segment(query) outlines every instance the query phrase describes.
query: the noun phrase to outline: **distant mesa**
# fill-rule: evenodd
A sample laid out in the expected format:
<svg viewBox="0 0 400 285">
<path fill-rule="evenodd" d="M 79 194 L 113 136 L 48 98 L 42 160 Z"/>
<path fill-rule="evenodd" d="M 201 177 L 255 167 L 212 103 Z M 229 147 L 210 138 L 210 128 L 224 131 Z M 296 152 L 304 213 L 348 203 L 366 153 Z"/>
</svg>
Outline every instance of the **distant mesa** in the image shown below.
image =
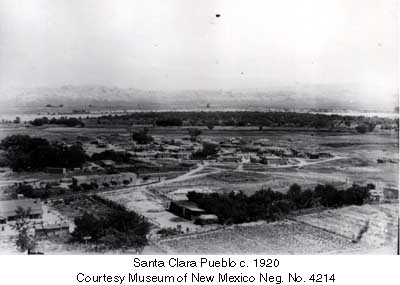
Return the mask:
<svg viewBox="0 0 400 285">
<path fill-rule="evenodd" d="M 36 113 L 43 108 L 62 108 L 67 110 L 87 108 L 108 109 L 112 106 L 117 110 L 125 109 L 132 110 L 140 109 L 153 110 L 167 109 L 176 110 L 181 110 L 197 108 L 230 109 L 243 109 L 243 105 L 249 110 L 262 110 L 266 104 L 270 108 L 295 108 L 300 109 L 315 108 L 318 101 L 318 109 L 355 110 L 383 110 L 391 112 L 398 112 L 396 100 L 377 102 L 374 98 L 349 101 L 349 96 L 362 97 L 359 93 L 351 94 L 343 88 L 330 85 L 306 85 L 300 84 L 293 86 L 272 85 L 261 89 L 245 89 L 223 90 L 212 89 L 166 90 L 143 90 L 132 88 L 123 88 L 92 85 L 76 86 L 28 88 L 15 90 L 7 96 L 0 96 L 0 107 L 6 106 L 22 108 L 28 108 Z M 246 76 L 246 71 L 238 71 L 244 73 L 240 76 Z"/>
</svg>

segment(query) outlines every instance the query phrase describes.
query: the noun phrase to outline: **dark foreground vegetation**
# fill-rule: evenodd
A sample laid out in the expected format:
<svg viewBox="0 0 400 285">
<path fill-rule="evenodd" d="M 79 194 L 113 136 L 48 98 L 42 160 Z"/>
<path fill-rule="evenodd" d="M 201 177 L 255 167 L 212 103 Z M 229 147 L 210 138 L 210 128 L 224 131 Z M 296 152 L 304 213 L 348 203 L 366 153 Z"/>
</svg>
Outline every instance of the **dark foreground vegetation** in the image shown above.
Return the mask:
<svg viewBox="0 0 400 285">
<path fill-rule="evenodd" d="M 286 194 L 268 189 L 262 189 L 249 196 L 246 195 L 242 192 L 236 193 L 232 192 L 228 194 L 188 192 L 187 196 L 189 200 L 195 203 L 209 214 L 214 214 L 218 217 L 220 224 L 235 224 L 260 220 L 271 221 L 275 221 L 283 218 L 288 214 L 294 211 L 316 207 L 339 207 L 349 205 L 361 205 L 367 201 L 369 197 L 369 190 L 375 187 L 371 184 L 364 187 L 355 184 L 348 189 L 340 190 L 331 185 L 317 185 L 314 190 L 302 190 L 299 185 L 293 184 Z"/>
<path fill-rule="evenodd" d="M 76 227 L 72 235 L 72 240 L 77 242 L 88 243 L 95 245 L 96 249 L 102 250 L 107 249 L 120 249 L 133 248 L 140 253 L 148 242 L 147 235 L 150 229 L 150 224 L 141 216 L 135 212 L 129 211 L 124 207 L 110 200 L 95 195 L 91 197 L 104 204 L 112 210 L 100 217 L 90 213 L 86 213 L 82 216 L 75 219 L 74 222 Z"/>
<path fill-rule="evenodd" d="M 151 112 L 135 113 L 120 115 L 110 115 L 88 119 L 100 124 L 110 125 L 117 124 L 126 124 L 149 125 L 164 127 L 171 126 L 205 126 L 211 129 L 215 126 L 248 126 L 269 127 L 289 127 L 304 128 L 327 129 L 353 129 L 361 133 L 373 131 L 376 125 L 380 125 L 384 128 L 391 128 L 399 124 L 398 119 L 372 117 L 331 115 L 306 113 L 286 112 L 257 112 L 253 111 L 243 112 L 234 112 Z"/>
<path fill-rule="evenodd" d="M 85 152 L 80 144 L 76 144 L 69 146 L 57 142 L 51 143 L 44 138 L 31 137 L 27 135 L 12 135 L 3 139 L 0 144 L 0 149 L 5 151 L 5 162 L 2 163 L 11 167 L 13 171 L 40 170 L 46 167 L 60 167 L 71 168 L 80 167 L 87 159 Z"/>
</svg>

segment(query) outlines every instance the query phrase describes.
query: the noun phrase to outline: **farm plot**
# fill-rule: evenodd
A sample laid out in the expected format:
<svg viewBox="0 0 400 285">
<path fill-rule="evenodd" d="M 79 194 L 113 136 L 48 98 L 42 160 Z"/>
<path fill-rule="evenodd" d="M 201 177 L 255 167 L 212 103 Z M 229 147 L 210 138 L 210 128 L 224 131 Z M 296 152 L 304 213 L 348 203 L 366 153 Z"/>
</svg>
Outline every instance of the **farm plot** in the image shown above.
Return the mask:
<svg viewBox="0 0 400 285">
<path fill-rule="evenodd" d="M 279 222 L 269 223 L 252 223 L 238 226 L 234 226 L 224 229 L 216 231 L 182 237 L 169 238 L 159 241 L 159 246 L 169 253 L 182 254 L 311 254 L 328 253 L 332 251 L 347 249 L 356 249 L 358 245 L 345 238 L 314 227 L 293 221 L 284 220 Z"/>
<path fill-rule="evenodd" d="M 77 197 L 66 198 L 61 201 L 56 201 L 52 203 L 51 207 L 62 215 L 66 217 L 70 220 L 74 220 L 74 218 L 82 216 L 84 213 L 88 213 L 92 214 L 97 217 L 103 217 L 107 214 L 115 211 L 104 204 L 98 201 L 89 196 L 79 196 L 79 198 Z"/>
<path fill-rule="evenodd" d="M 397 228 L 398 204 L 385 204 L 383 205 L 374 205 L 352 206 L 305 215 L 294 217 L 295 220 L 348 238 L 356 242 L 360 242 L 372 247 L 380 247 L 385 246 L 394 247 L 397 239 Z"/>
<path fill-rule="evenodd" d="M 187 193 L 193 191 L 194 191 L 198 193 L 213 193 L 214 191 L 208 187 L 185 187 L 181 188 L 173 187 L 167 188 L 161 187 L 157 190 L 162 193 L 167 193 L 167 196 L 173 200 L 183 200 L 187 199 Z"/>
<path fill-rule="evenodd" d="M 238 183 L 255 182 L 259 182 L 267 179 L 271 177 L 270 175 L 267 175 L 256 173 L 237 171 L 222 171 L 224 172 L 209 175 L 208 178 L 227 183 L 233 184 Z"/>
<path fill-rule="evenodd" d="M 120 193 L 104 193 L 100 195 L 124 206 L 129 210 L 132 210 L 144 216 L 145 217 L 158 228 L 175 228 L 179 227 L 187 231 L 196 231 L 201 230 L 201 226 L 195 225 L 190 220 L 181 219 L 166 210 L 165 202 L 156 197 L 144 189 L 135 189 L 131 191 Z"/>
</svg>

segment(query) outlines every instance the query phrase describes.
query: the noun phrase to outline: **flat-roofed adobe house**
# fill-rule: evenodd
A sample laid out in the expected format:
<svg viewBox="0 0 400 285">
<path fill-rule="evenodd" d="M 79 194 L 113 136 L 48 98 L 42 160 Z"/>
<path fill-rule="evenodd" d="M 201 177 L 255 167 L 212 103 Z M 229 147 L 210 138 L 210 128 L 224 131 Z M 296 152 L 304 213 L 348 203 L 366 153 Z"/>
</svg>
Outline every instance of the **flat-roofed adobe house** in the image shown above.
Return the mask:
<svg viewBox="0 0 400 285">
<path fill-rule="evenodd" d="M 113 167 L 117 164 L 112 160 L 101 160 L 100 163 L 101 166 L 106 167 Z"/>
<path fill-rule="evenodd" d="M 174 155 L 177 159 L 186 160 L 190 159 L 191 155 L 191 153 L 189 152 L 179 152 Z"/>
<path fill-rule="evenodd" d="M 35 227 L 35 234 L 39 236 L 47 236 L 51 235 L 55 236 L 64 234 L 68 234 L 70 226 L 67 222 L 60 222 L 62 223 L 46 224 L 42 224 Z"/>
<path fill-rule="evenodd" d="M 169 207 L 169 211 L 179 216 L 189 220 L 194 220 L 201 216 L 201 215 L 206 214 L 204 210 L 199 208 L 196 204 L 187 200 L 181 200 L 177 201 L 171 201 Z"/>
<path fill-rule="evenodd" d="M 397 187 L 395 186 L 389 185 L 385 187 L 384 186 L 382 190 L 383 194 L 385 200 L 395 200 L 399 199 L 399 191 Z"/>
<path fill-rule="evenodd" d="M 58 167 L 46 167 L 45 170 L 47 173 L 58 174 L 63 174 L 63 175 L 67 173 L 67 172 L 66 168 Z"/>
<path fill-rule="evenodd" d="M 22 181 L 16 183 L 19 185 L 28 185 L 32 187 L 33 189 L 37 189 L 41 188 L 41 181 L 40 179 L 32 178 L 28 178 L 30 179 L 25 179 Z"/>
<path fill-rule="evenodd" d="M 25 210 L 29 210 L 29 219 L 38 219 L 42 218 L 43 211 L 42 208 L 41 203 L 39 199 L 18 199 L 16 200 L 8 200 L 0 201 L 0 223 L 5 223 L 8 221 L 14 221 L 17 217 L 17 209 L 20 207 Z"/>
<path fill-rule="evenodd" d="M 216 215 L 210 214 L 202 214 L 204 215 L 200 215 L 195 221 L 195 224 L 202 225 L 214 224 L 218 223 L 218 217 Z"/>
</svg>

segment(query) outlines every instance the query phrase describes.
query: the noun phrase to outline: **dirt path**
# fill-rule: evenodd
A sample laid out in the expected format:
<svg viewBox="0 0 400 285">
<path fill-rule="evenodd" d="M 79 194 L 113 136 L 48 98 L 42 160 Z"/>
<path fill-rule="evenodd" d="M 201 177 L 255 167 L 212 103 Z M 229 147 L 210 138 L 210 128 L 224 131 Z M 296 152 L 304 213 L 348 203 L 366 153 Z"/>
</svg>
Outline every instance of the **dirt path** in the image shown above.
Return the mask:
<svg viewBox="0 0 400 285">
<path fill-rule="evenodd" d="M 313 161 L 312 162 L 303 160 L 298 160 L 301 162 L 298 164 L 298 168 L 303 168 L 305 166 L 319 164 L 333 161 L 341 159 L 348 159 L 349 157 L 336 156 L 334 157 L 323 160 Z"/>
</svg>

